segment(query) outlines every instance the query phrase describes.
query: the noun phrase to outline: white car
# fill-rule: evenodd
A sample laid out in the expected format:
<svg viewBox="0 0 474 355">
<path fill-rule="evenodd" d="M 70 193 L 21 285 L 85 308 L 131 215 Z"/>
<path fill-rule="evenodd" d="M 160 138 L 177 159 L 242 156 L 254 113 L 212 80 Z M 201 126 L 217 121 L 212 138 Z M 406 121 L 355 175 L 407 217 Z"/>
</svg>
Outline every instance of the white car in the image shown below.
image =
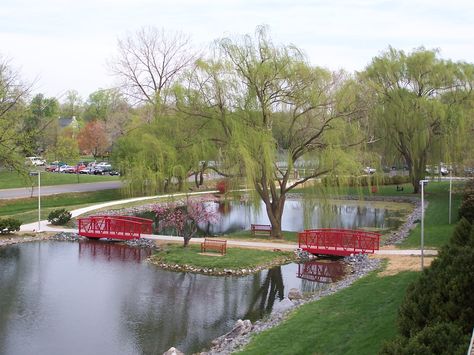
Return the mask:
<svg viewBox="0 0 474 355">
<path fill-rule="evenodd" d="M 377 171 L 376 170 L 375 168 L 367 167 L 366 167 L 362 170 L 367 174 L 373 174 Z"/>
<path fill-rule="evenodd" d="M 44 166 L 46 163 L 46 161 L 40 157 L 27 157 L 27 163 L 28 163 L 34 166 Z"/>
</svg>

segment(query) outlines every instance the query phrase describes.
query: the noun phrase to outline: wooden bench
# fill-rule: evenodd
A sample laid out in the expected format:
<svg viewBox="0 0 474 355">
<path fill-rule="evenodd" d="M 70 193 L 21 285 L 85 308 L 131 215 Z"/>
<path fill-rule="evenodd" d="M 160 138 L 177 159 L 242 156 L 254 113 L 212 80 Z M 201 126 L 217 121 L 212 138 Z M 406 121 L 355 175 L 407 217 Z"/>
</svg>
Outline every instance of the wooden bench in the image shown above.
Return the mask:
<svg viewBox="0 0 474 355">
<path fill-rule="evenodd" d="M 204 242 L 201 243 L 201 252 L 205 252 L 209 250 L 214 250 L 219 252 L 223 255 L 226 254 L 226 245 L 227 241 L 226 240 L 212 239 L 205 238 Z"/>
<path fill-rule="evenodd" d="M 270 236 L 271 234 L 271 225 L 252 224 L 251 225 L 251 231 L 253 236 L 259 235 L 263 235 Z"/>
</svg>

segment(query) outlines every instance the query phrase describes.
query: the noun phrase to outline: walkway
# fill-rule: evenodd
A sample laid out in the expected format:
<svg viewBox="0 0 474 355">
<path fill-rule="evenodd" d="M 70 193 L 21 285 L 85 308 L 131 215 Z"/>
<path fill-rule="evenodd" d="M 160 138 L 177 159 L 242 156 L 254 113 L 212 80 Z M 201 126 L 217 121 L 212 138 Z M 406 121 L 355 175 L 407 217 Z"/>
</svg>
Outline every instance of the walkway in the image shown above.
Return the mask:
<svg viewBox="0 0 474 355">
<path fill-rule="evenodd" d="M 77 217 L 83 214 L 108 207 L 130 203 L 149 200 L 162 198 L 177 197 L 195 196 L 199 195 L 216 193 L 218 191 L 202 191 L 204 192 L 183 193 L 133 198 L 108 202 L 82 208 L 71 211 L 72 217 Z M 261 249 L 278 249 L 284 251 L 293 251 L 299 246 L 295 243 L 273 242 L 260 242 L 240 240 L 227 240 L 228 246 Z M 377 255 L 396 255 L 417 256 L 421 255 L 421 251 L 416 249 L 409 250 L 395 249 L 381 249 L 374 252 Z M 52 227 L 46 219 L 40 222 L 40 230 L 47 232 L 67 232 L 78 233 L 77 229 L 57 227 Z M 155 235 L 142 235 L 143 238 L 164 242 L 177 243 L 183 243 L 183 238 L 175 236 Z M 38 231 L 38 222 L 32 223 L 21 225 L 20 231 Z M 424 250 L 424 255 L 431 256 L 437 255 L 437 250 Z M 192 238 L 190 243 L 200 243 L 204 241 L 204 238 Z"/>
</svg>

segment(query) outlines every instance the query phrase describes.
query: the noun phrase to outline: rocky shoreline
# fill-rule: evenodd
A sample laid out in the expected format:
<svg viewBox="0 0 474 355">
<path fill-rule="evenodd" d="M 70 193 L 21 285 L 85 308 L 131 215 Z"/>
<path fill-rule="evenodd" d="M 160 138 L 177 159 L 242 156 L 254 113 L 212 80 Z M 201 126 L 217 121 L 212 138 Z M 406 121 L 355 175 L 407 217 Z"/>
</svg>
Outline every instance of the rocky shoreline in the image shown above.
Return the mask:
<svg viewBox="0 0 474 355">
<path fill-rule="evenodd" d="M 0 247 L 5 246 L 17 244 L 21 243 L 38 241 L 47 240 L 51 238 L 51 234 L 41 233 L 38 235 L 28 235 L 22 236 L 14 234 L 2 236 L 0 238 Z"/>
<path fill-rule="evenodd" d="M 252 324 L 249 320 L 238 320 L 230 332 L 212 341 L 212 347 L 209 351 L 201 352 L 200 355 L 217 355 L 228 354 L 240 350 L 250 342 L 252 336 L 261 332 L 272 328 L 284 321 L 288 314 L 306 303 L 312 302 L 333 294 L 351 285 L 356 281 L 370 272 L 380 268 L 381 260 L 377 259 L 370 259 L 365 255 L 356 255 L 344 259 L 344 262 L 350 265 L 352 272 L 342 280 L 331 285 L 330 287 L 308 297 L 304 298 L 296 293 L 292 297 L 290 289 L 289 298 L 285 298 L 275 306 L 271 314 L 265 318 L 257 321 Z"/>
</svg>

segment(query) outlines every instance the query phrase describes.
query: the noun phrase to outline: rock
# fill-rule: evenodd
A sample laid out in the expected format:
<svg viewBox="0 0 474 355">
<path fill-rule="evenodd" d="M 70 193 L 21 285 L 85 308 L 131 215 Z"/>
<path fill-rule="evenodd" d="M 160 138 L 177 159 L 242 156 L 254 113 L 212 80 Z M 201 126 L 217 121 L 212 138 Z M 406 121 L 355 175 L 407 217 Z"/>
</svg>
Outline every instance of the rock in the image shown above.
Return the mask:
<svg viewBox="0 0 474 355">
<path fill-rule="evenodd" d="M 171 348 L 167 350 L 167 351 L 162 354 L 164 355 L 184 355 L 184 353 L 174 347 L 171 347 Z"/>
<path fill-rule="evenodd" d="M 291 288 L 289 291 L 288 295 L 288 299 L 291 300 L 298 300 L 302 299 L 302 295 L 299 289 L 295 288 Z"/>
<path fill-rule="evenodd" d="M 284 299 L 274 305 L 272 310 L 272 314 L 277 313 L 281 313 L 293 307 L 294 307 L 294 303 L 288 298 L 284 298 Z"/>
<path fill-rule="evenodd" d="M 250 332 L 252 328 L 252 324 L 250 320 L 243 320 L 239 319 L 235 324 L 232 330 L 228 333 L 223 336 L 223 338 L 227 340 L 236 338 L 237 337 L 244 335 Z"/>
</svg>

